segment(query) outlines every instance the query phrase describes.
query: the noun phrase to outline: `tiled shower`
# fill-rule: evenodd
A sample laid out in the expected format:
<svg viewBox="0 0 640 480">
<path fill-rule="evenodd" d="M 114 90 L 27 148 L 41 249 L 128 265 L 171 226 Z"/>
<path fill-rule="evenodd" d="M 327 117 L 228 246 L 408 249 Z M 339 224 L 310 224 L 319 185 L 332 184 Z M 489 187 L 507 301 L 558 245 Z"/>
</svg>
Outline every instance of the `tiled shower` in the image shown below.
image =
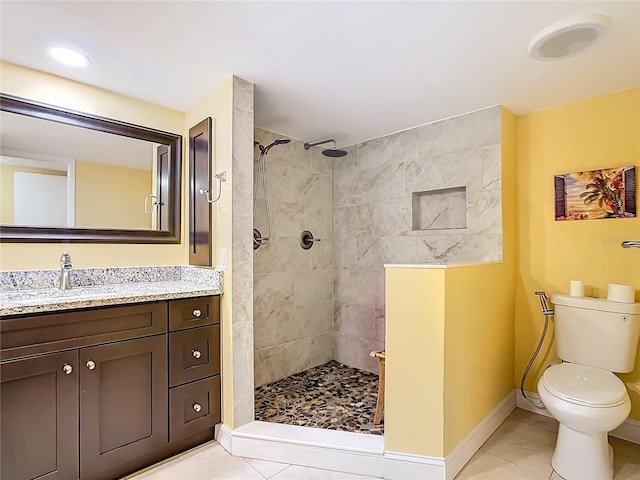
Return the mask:
<svg viewBox="0 0 640 480">
<path fill-rule="evenodd" d="M 369 356 L 370 351 L 384 348 L 384 263 L 424 263 L 441 264 L 500 260 L 502 247 L 501 188 L 501 108 L 497 106 L 373 139 L 347 148 L 348 156 L 333 159 L 321 155 L 322 148 L 303 149 L 303 141 L 292 139 L 291 143 L 272 148 L 266 158 L 266 177 L 272 221 L 272 238 L 269 244 L 254 251 L 254 317 L 255 385 L 260 386 L 333 360 L 368 372 L 377 373 L 377 360 Z M 303 250 L 297 243 L 302 230 L 309 230 L 320 240 L 309 250 Z M 266 145 L 281 137 L 274 133 L 255 128 L 255 140 Z M 265 235 L 266 221 L 261 200 L 254 224 Z"/>
</svg>

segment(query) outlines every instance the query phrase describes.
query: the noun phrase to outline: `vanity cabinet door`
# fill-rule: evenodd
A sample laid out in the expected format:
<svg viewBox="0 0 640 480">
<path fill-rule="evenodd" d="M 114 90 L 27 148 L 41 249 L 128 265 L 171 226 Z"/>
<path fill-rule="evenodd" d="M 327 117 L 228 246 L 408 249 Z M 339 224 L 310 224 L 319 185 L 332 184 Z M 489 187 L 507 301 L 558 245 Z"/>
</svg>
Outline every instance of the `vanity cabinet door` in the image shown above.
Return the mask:
<svg viewBox="0 0 640 480">
<path fill-rule="evenodd" d="M 166 334 L 82 349 L 79 362 L 80 378 L 80 470 L 82 478 L 89 477 L 109 468 L 160 449 L 168 444 L 168 417 L 167 344 Z"/>
<path fill-rule="evenodd" d="M 7 362 L 0 364 L 0 405 L 1 457 L 0 478 L 15 480 L 31 479 L 66 480 L 78 478 L 78 396 L 77 349 L 69 352 L 58 353 Z"/>
</svg>

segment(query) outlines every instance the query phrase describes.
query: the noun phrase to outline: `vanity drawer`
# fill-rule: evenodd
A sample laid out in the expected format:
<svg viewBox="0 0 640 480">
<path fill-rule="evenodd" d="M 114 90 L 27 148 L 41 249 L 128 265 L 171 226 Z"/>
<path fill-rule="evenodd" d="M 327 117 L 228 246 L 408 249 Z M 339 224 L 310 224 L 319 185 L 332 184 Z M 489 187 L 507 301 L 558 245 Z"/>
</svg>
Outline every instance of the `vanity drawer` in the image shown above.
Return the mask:
<svg viewBox="0 0 640 480">
<path fill-rule="evenodd" d="M 170 441 L 173 442 L 212 427 L 221 420 L 220 397 L 220 375 L 208 378 L 170 389 Z"/>
<path fill-rule="evenodd" d="M 211 297 L 199 297 L 183 300 L 179 300 L 171 301 L 169 305 L 169 327 L 171 331 L 218 323 L 220 322 L 220 296 L 213 296 Z"/>
<path fill-rule="evenodd" d="M 179 385 L 208 376 L 220 373 L 220 329 L 219 324 L 205 327 L 169 333 L 169 347 L 170 365 L 169 370 L 170 386 Z"/>
<path fill-rule="evenodd" d="M 0 319 L 0 359 L 4 360 L 13 358 L 122 340 L 167 332 L 167 302 L 154 302 L 126 306 L 110 307 L 50 314 L 37 315 Z"/>
</svg>

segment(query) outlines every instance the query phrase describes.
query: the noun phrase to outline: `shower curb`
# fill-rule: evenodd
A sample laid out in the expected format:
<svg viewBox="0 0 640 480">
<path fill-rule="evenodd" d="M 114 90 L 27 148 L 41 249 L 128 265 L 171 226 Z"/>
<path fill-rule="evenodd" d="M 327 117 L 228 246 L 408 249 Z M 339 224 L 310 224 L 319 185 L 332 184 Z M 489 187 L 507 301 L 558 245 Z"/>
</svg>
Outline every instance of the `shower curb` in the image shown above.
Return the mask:
<svg viewBox="0 0 640 480">
<path fill-rule="evenodd" d="M 374 477 L 394 479 L 412 478 L 446 480 L 452 480 L 483 444 L 516 407 L 515 392 L 511 391 L 444 457 L 434 457 L 384 450 L 384 437 L 372 435 L 318 429 L 314 428 L 255 421 L 232 430 L 223 425 L 217 431 L 216 439 L 231 455 L 332 470 Z"/>
</svg>

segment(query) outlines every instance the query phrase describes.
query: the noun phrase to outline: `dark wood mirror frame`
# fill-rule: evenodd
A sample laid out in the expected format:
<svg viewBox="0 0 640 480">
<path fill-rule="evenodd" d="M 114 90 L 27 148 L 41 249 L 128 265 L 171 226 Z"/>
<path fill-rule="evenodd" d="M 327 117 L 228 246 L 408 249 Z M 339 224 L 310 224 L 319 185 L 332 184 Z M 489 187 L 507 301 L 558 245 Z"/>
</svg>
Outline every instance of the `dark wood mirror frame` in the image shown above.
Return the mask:
<svg viewBox="0 0 640 480">
<path fill-rule="evenodd" d="M 64 242 L 85 243 L 181 243 L 181 210 L 182 136 L 173 133 L 165 132 L 106 118 L 65 109 L 5 94 L 0 94 L 0 110 L 99 131 L 167 145 L 169 146 L 170 166 L 170 202 L 168 230 L 159 231 L 151 230 L 34 227 L 16 226 L 0 226 L 0 242 L 29 243 L 60 243 Z"/>
</svg>

